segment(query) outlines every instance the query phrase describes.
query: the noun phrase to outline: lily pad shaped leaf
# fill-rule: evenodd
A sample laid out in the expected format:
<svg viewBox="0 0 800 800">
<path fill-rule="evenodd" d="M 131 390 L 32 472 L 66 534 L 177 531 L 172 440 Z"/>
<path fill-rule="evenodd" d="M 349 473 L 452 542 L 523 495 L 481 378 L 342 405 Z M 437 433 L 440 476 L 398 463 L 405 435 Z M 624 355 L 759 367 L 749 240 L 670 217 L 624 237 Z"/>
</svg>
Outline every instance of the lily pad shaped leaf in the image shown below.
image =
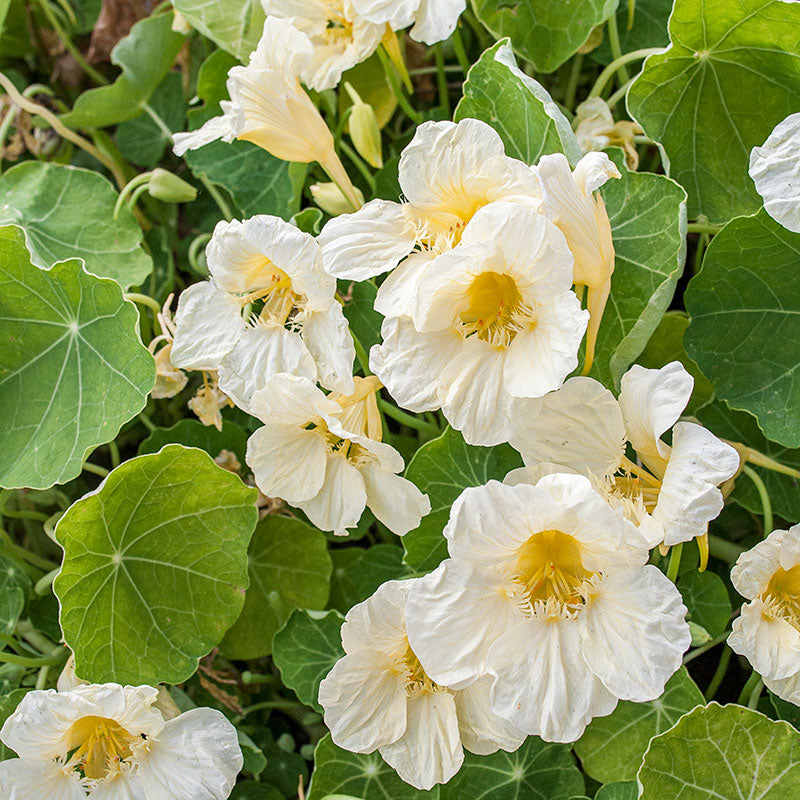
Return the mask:
<svg viewBox="0 0 800 800">
<path fill-rule="evenodd" d="M 262 32 L 265 16 L 259 0 L 227 0 L 223 3 L 213 0 L 174 0 L 173 5 L 195 29 L 212 40 L 216 44 L 242 61 L 246 61 L 248 56 L 255 48 Z"/>
<path fill-rule="evenodd" d="M 689 192 L 689 216 L 693 219 L 702 214 L 714 222 L 725 222 L 738 215 L 754 213 L 762 203 L 747 173 L 751 148 L 762 144 L 777 124 L 800 106 L 800 3 L 769 0 L 676 0 L 669 24 L 671 44 L 665 52 L 647 57 L 643 70 L 628 91 L 627 104 L 631 116 L 641 124 L 647 136 L 663 144 L 671 164 L 671 175 Z"/>
<path fill-rule="evenodd" d="M 787 230 L 762 210 L 755 215 L 732 220 L 712 241 L 706 253 L 701 270 L 690 282 L 684 299 L 691 321 L 683 339 L 687 352 L 714 385 L 717 397 L 734 409 L 747 411 L 754 415 L 767 438 L 791 448 L 800 447 L 800 368 L 796 345 L 800 338 L 800 235 Z"/>
<path fill-rule="evenodd" d="M 122 425 L 142 410 L 155 381 L 155 362 L 137 333 L 138 312 L 133 304 L 124 300 L 119 284 L 87 274 L 78 261 L 61 262 L 47 272 L 32 264 L 22 229 L 10 225 L 0 229 L 0 404 L 5 418 L 0 429 L 0 485 L 9 488 L 26 487 L 40 489 L 71 480 L 79 474 L 86 455 L 97 446 L 112 440 Z"/>
<path fill-rule="evenodd" d="M 73 504 L 59 521 L 54 534 L 64 550 L 64 561 L 53 587 L 61 606 L 60 619 L 65 641 L 74 652 L 77 676 L 93 683 L 113 682 L 132 685 L 183 682 L 195 672 L 199 659 L 217 645 L 241 612 L 248 583 L 247 548 L 257 520 L 256 490 L 246 487 L 238 477 L 216 465 L 204 451 L 170 444 L 156 454 L 135 457 L 114 470 L 95 491 Z"/>
<path fill-rule="evenodd" d="M 668 797 L 683 800 L 709 800 L 713 798 L 746 798 L 750 800 L 786 800 L 800 796 L 800 733 L 785 721 L 774 721 L 759 712 L 737 705 L 722 706 L 716 703 L 697 708 L 680 719 L 673 728 L 652 740 L 638 774 L 639 800 L 663 800 Z"/>
<path fill-rule="evenodd" d="M 114 210 L 118 195 L 106 178 L 96 172 L 74 167 L 29 160 L 12 168 L 0 176 L 0 225 L 17 225 L 24 229 L 32 263 L 46 270 L 55 262 L 75 258 L 83 259 L 87 272 L 117 281 L 124 289 L 141 283 L 153 270 L 152 260 L 142 248 L 142 230 L 129 209 L 124 205 L 116 219 Z"/>
</svg>

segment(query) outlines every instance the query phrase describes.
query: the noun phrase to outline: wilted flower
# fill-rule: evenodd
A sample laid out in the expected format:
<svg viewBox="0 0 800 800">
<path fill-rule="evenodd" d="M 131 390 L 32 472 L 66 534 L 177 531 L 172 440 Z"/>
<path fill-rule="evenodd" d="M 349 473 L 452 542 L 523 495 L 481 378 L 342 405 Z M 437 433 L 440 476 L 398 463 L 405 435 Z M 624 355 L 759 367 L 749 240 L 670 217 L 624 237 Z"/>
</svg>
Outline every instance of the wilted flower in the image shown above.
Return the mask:
<svg viewBox="0 0 800 800">
<path fill-rule="evenodd" d="M 0 795 L 13 800 L 80 800 L 87 797 L 105 800 L 164 800 L 227 800 L 243 762 L 235 728 L 219 711 L 199 707 L 168 720 L 157 706 L 159 691 L 151 686 L 79 685 L 64 693 L 51 690 L 29 692 L 3 726 L 0 739 L 20 757 L 0 763 Z"/>
<path fill-rule="evenodd" d="M 345 653 L 320 685 L 319 700 L 325 711 L 325 721 L 336 744 L 353 752 L 368 753 L 378 749 L 385 761 L 396 770 L 402 779 L 419 789 L 429 789 L 437 783 L 446 783 L 459 769 L 464 759 L 463 748 L 478 754 L 488 754 L 500 749 L 512 751 L 519 747 L 526 735 L 492 713 L 489 704 L 489 678 L 484 678 L 462 691 L 453 691 L 429 679 L 411 647 L 406 632 L 405 613 L 408 594 L 414 591 L 417 580 L 387 581 L 367 600 L 350 609 L 340 632 Z"/>
<path fill-rule="evenodd" d="M 183 371 L 172 364 L 171 357 L 172 343 L 174 338 L 175 328 L 170 309 L 174 294 L 170 294 L 157 317 L 161 330 L 161 334 L 153 339 L 147 347 L 154 356 L 156 365 L 156 383 L 150 395 L 155 399 L 162 399 L 174 397 L 183 389 L 188 381 L 188 378 Z"/>
<path fill-rule="evenodd" d="M 643 702 L 660 696 L 669 677 L 677 670 L 691 639 L 679 591 L 656 567 L 647 565 L 649 550 L 635 527 L 593 489 L 587 477 L 559 473 L 542 478 L 537 485 L 506 486 L 497 482 L 465 490 L 455 502 L 445 532 L 450 556 L 435 571 L 417 581 L 410 593 L 407 610 L 408 640 L 429 679 L 456 689 L 470 687 L 487 673 L 495 678 L 490 691 L 491 710 L 524 731 L 550 741 L 575 742 L 592 718 L 609 714 L 620 699 Z"/>
<path fill-rule="evenodd" d="M 455 29 L 460 15 L 466 7 L 466 0 L 352 0 L 353 7 L 362 17 L 378 24 L 387 24 L 394 30 L 404 29 L 413 23 L 413 27 L 409 33 L 412 39 L 431 45 L 449 38 Z"/>
<path fill-rule="evenodd" d="M 404 469 L 403 459 L 393 447 L 380 441 L 382 432 L 375 396 L 381 385 L 375 378 L 355 378 L 355 392 L 348 395 L 334 394 L 326 396 L 307 379 L 287 374 L 279 374 L 252 396 L 251 412 L 265 424 L 249 438 L 246 459 L 255 476 L 256 484 L 265 495 L 280 498 L 303 510 L 315 527 L 346 536 L 347 529 L 356 526 L 366 506 L 394 533 L 401 535 L 419 526 L 420 518 L 430 512 L 430 503 L 414 484 L 397 474 Z"/>
<path fill-rule="evenodd" d="M 187 403 L 188 407 L 205 426 L 212 426 L 221 432 L 223 423 L 221 410 L 227 406 L 233 408 L 233 400 L 219 388 L 219 377 L 216 371 L 210 370 L 204 370 L 202 374 L 203 382 L 194 396 Z"/>
<path fill-rule="evenodd" d="M 638 123 L 627 120 L 615 121 L 607 102 L 598 96 L 582 102 L 576 110 L 576 138 L 583 152 L 600 151 L 615 145 L 624 149 L 628 168 L 635 171 L 638 167 L 639 155 L 634 142 L 635 135 L 644 133 Z"/>
</svg>

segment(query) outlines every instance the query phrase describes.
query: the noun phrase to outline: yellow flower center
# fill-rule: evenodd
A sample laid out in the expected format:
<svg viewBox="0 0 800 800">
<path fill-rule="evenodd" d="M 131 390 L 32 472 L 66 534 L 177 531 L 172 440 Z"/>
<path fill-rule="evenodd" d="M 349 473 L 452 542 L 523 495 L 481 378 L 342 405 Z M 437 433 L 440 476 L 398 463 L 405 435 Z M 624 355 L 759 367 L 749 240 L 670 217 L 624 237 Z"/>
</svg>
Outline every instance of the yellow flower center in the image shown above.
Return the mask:
<svg viewBox="0 0 800 800">
<path fill-rule="evenodd" d="M 596 574 L 585 568 L 582 561 L 581 546 L 574 537 L 557 530 L 548 530 L 535 533 L 517 549 L 516 580 L 522 585 L 524 599 L 531 607 L 538 602 L 554 601 L 560 606 L 572 610 L 584 604 L 586 583 Z"/>
<path fill-rule="evenodd" d="M 462 332 L 465 337 L 474 335 L 496 347 L 503 348 L 508 346 L 522 328 L 521 316 L 529 316 L 529 310 L 524 306 L 521 295 L 512 276 L 494 272 L 483 272 L 474 279 L 467 292 L 468 308 L 460 313 Z"/>
<path fill-rule="evenodd" d="M 427 676 L 419 660 L 408 642 L 406 637 L 406 651 L 402 658 L 402 667 L 407 676 L 406 692 L 409 694 L 420 691 L 437 691 L 440 687 Z"/>
<path fill-rule="evenodd" d="M 94 780 L 104 778 L 124 761 L 132 755 L 131 744 L 141 737 L 131 734 L 114 720 L 95 716 L 87 716 L 74 723 L 68 732 L 69 742 L 68 746 L 70 751 L 74 751 L 72 758 L 73 762 L 79 763 L 85 777 Z"/>
<path fill-rule="evenodd" d="M 326 20 L 326 25 L 323 38 L 327 45 L 344 49 L 353 38 L 353 23 L 345 17 L 343 6 L 341 2 L 328 3 L 328 14 Z"/>
<path fill-rule="evenodd" d="M 762 597 L 769 613 L 786 621 L 800 631 L 800 564 L 788 570 L 779 568 L 772 577 Z"/>
</svg>

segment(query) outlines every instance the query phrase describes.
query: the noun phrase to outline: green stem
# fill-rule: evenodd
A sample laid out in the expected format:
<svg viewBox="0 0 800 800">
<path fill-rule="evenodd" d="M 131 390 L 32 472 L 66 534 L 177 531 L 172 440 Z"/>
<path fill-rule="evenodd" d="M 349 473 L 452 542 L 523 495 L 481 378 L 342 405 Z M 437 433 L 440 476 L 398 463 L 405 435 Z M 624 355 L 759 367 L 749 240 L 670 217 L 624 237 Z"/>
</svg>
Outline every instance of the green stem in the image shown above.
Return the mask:
<svg viewBox="0 0 800 800">
<path fill-rule="evenodd" d="M 703 645 L 697 647 L 683 657 L 683 664 L 686 665 L 697 657 L 701 655 L 725 641 L 730 634 L 730 630 L 726 632 Z"/>
<path fill-rule="evenodd" d="M 203 275 L 207 274 L 208 270 L 201 267 L 198 261 L 198 251 L 206 245 L 211 240 L 211 234 L 203 233 L 194 238 L 190 246 L 188 252 L 188 259 L 193 271 L 199 275 Z"/>
<path fill-rule="evenodd" d="M 787 475 L 800 480 L 800 471 L 780 463 L 756 450 L 749 448 L 744 448 L 743 455 L 745 460 L 757 466 L 760 466 L 774 472 Z"/>
<path fill-rule="evenodd" d="M 145 193 L 149 191 L 149 184 L 145 184 L 137 187 L 131 196 L 128 204 L 130 209 L 132 213 L 135 213 L 135 209 L 140 197 Z"/>
<path fill-rule="evenodd" d="M 149 308 L 157 315 L 161 312 L 161 307 L 155 299 L 143 294 L 137 293 L 125 293 L 123 298 L 132 302 L 147 306 Z"/>
<path fill-rule="evenodd" d="M 466 51 L 459 28 L 460 23 L 459 23 L 453 33 L 452 40 L 457 60 L 458 60 L 460 69 L 466 77 L 471 67 L 471 63 Z"/>
<path fill-rule="evenodd" d="M 447 83 L 447 76 L 445 70 L 445 61 L 441 43 L 437 43 L 434 47 L 434 51 L 435 63 L 437 71 L 437 84 L 439 99 L 439 103 L 442 114 L 445 119 L 449 119 L 451 115 L 451 110 L 449 98 L 449 91 Z"/>
<path fill-rule="evenodd" d="M 609 108 L 614 108 L 619 101 L 624 98 L 634 79 L 633 78 L 621 86 L 607 99 L 607 104 Z"/>
<path fill-rule="evenodd" d="M 137 175 L 132 179 L 122 188 L 115 204 L 113 215 L 115 219 L 118 218 L 119 213 L 133 191 L 142 186 L 147 184 L 152 176 L 152 172 L 145 172 Z"/>
<path fill-rule="evenodd" d="M 62 567 L 57 567 L 49 572 L 36 582 L 34 589 L 35 594 L 39 597 L 43 597 L 44 595 L 48 594 L 57 575 L 58 575 Z"/>
<path fill-rule="evenodd" d="M 382 398 L 379 397 L 377 402 L 380 409 L 387 416 L 432 438 L 441 435 L 442 431 L 437 427 L 419 418 L 400 409 Z"/>
<path fill-rule="evenodd" d="M 201 173 L 198 177 L 214 200 L 227 222 L 233 220 L 234 215 L 229 205 L 221 193 L 213 183 Z"/>
<path fill-rule="evenodd" d="M 709 242 L 709 235 L 704 233 L 699 236 L 693 262 L 693 271 L 695 275 L 700 270 L 704 254 Z"/>
<path fill-rule="evenodd" d="M 35 688 L 38 691 L 42 690 L 46 687 L 47 679 L 50 669 L 50 665 L 43 665 L 40 669 L 38 673 Z"/>
<path fill-rule="evenodd" d="M 609 42 L 613 59 L 618 60 L 622 58 L 622 53 L 619 35 L 616 12 L 608 20 L 607 27 L 609 38 Z M 630 79 L 630 75 L 625 65 L 621 64 L 619 68 L 620 80 L 621 85 L 627 83 Z"/>
<path fill-rule="evenodd" d="M 705 702 L 710 702 L 714 697 L 722 682 L 726 673 L 731 658 L 732 652 L 730 648 L 725 646 L 721 655 L 715 672 L 704 693 Z"/>
<path fill-rule="evenodd" d="M 109 474 L 109 470 L 98 465 L 96 465 L 90 462 L 85 462 L 83 465 L 83 470 L 85 471 L 103 478 Z"/>
<path fill-rule="evenodd" d="M 663 48 L 643 48 L 626 54 L 611 62 L 601 73 L 598 77 L 588 96 L 590 98 L 600 96 L 602 92 L 615 73 L 627 64 L 637 60 L 645 58 L 650 55 L 663 52 Z"/>
<path fill-rule="evenodd" d="M 45 666 L 55 666 L 64 662 L 68 656 L 67 650 L 64 648 L 63 655 L 43 657 L 41 658 L 31 658 L 5 652 L 0 652 L 0 663 L 9 663 L 24 667 L 37 668 Z"/>
<path fill-rule="evenodd" d="M 720 225 L 716 225 L 709 223 L 697 222 L 693 222 L 687 224 L 687 233 L 697 233 L 713 235 L 720 232 L 724 226 Z"/>
<path fill-rule="evenodd" d="M 372 374 L 369 368 L 369 359 L 368 354 L 356 335 L 353 332 L 350 328 L 351 337 L 352 337 L 357 358 L 365 377 L 369 376 Z"/>
<path fill-rule="evenodd" d="M 3 547 L 22 560 L 42 571 L 47 572 L 53 569 L 56 565 L 51 561 L 35 554 L 15 544 L 7 532 L 0 529 L 0 535 Z"/>
<path fill-rule="evenodd" d="M 272 700 L 270 701 L 265 701 L 255 704 L 244 709 L 238 718 L 239 721 L 243 719 L 248 715 L 256 711 L 277 709 L 278 710 L 301 709 L 308 707 L 298 701 L 286 700 Z"/>
<path fill-rule="evenodd" d="M 666 575 L 668 579 L 674 583 L 677 577 L 680 564 L 683 546 L 683 543 L 678 543 L 672 547 Z"/>
<path fill-rule="evenodd" d="M 760 679 L 753 688 L 747 702 L 748 708 L 756 710 L 764 687 L 763 679 Z"/>
<path fill-rule="evenodd" d="M 147 429 L 151 433 L 155 431 L 157 427 L 152 421 L 148 415 L 143 412 L 138 415 L 138 418 Z"/>
<path fill-rule="evenodd" d="M 734 543 L 715 535 L 709 534 L 709 549 L 711 556 L 717 558 L 730 564 L 735 564 L 739 557 L 746 549 Z"/>
<path fill-rule="evenodd" d="M 745 464 L 742 468 L 742 472 L 748 476 L 755 486 L 757 490 L 762 504 L 763 520 L 763 535 L 766 537 L 773 529 L 773 514 L 771 502 L 767 489 L 763 481 L 756 471 Z"/>
<path fill-rule="evenodd" d="M 356 167 L 363 177 L 369 186 L 372 193 L 374 193 L 376 188 L 375 179 L 366 163 L 346 141 L 340 140 L 340 146 L 342 150 Z"/>
<path fill-rule="evenodd" d="M 112 441 L 108 443 L 109 452 L 112 468 L 116 468 L 120 463 L 121 461 L 119 449 L 115 441 Z"/>
<path fill-rule="evenodd" d="M 749 677 L 742 690 L 737 701 L 741 705 L 746 705 L 762 680 L 760 675 L 754 670 Z M 760 695 L 760 687 L 758 690 Z"/>
<path fill-rule="evenodd" d="M 415 110 L 411 105 L 405 95 L 399 82 L 398 77 L 389 57 L 382 48 L 378 48 L 377 52 L 390 86 L 400 106 L 409 118 L 417 124 L 421 123 L 423 119 L 422 114 Z"/>
<path fill-rule="evenodd" d="M 159 129 L 164 135 L 168 142 L 172 142 L 173 133 L 159 114 L 148 104 L 144 103 L 142 106 L 143 110 L 147 113 Z"/>
<path fill-rule="evenodd" d="M 582 53 L 578 53 L 573 57 L 572 65 L 564 97 L 564 105 L 571 110 L 574 106 L 584 58 Z"/>
</svg>

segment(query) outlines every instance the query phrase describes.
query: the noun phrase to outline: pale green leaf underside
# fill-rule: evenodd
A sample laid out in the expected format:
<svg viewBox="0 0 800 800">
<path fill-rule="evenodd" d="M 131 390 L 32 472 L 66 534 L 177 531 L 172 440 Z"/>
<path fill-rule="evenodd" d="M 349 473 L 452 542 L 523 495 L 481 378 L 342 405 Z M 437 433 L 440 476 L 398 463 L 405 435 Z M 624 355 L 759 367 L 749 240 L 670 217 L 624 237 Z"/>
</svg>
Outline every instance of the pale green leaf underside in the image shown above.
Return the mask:
<svg viewBox="0 0 800 800">
<path fill-rule="evenodd" d="M 147 394 L 155 383 L 155 361 L 137 337 L 138 314 L 134 306 L 124 300 L 119 286 L 113 281 L 88 275 L 77 261 L 63 262 L 46 271 L 31 264 L 23 231 L 13 226 L 0 229 L 0 402 L 5 418 L 0 431 L 0 486 L 42 488 L 70 480 L 79 474 L 85 457 L 96 446 L 114 439 L 121 426 L 144 407 Z"/>
<path fill-rule="evenodd" d="M 684 298 L 691 321 L 684 338 L 686 349 L 715 387 L 717 397 L 727 402 L 732 408 L 747 411 L 754 415 L 767 438 L 791 448 L 800 447 L 800 362 L 796 354 L 800 336 L 800 234 L 790 233 L 761 210 L 756 215 L 733 220 L 713 240 L 706 253 L 701 271 L 691 281 Z"/>
<path fill-rule="evenodd" d="M 117 281 L 123 288 L 141 284 L 153 269 L 152 260 L 141 247 L 142 231 L 129 209 L 125 206 L 115 220 L 113 212 L 118 195 L 109 182 L 98 173 L 74 167 L 28 160 L 0 175 L 0 225 L 17 225 L 24 229 L 32 261 L 37 266 L 47 270 L 55 262 L 76 258 L 83 259 L 87 272 Z"/>
<path fill-rule="evenodd" d="M 259 0 L 225 0 L 224 4 L 216 0 L 174 0 L 174 6 L 194 28 L 231 54 L 244 61 L 255 47 L 261 35 L 265 17 Z"/>
<path fill-rule="evenodd" d="M 738 215 L 756 212 L 761 202 L 747 173 L 751 148 L 762 144 L 777 123 L 800 108 L 800 3 L 772 0 L 676 0 L 669 26 L 672 45 L 665 53 L 651 56 L 628 93 L 628 109 L 649 136 L 663 145 L 671 162 L 671 176 L 688 190 L 690 219 L 704 213 L 712 222 L 724 222 Z"/>
<path fill-rule="evenodd" d="M 786 800 L 800 795 L 800 734 L 786 722 L 774 721 L 755 711 L 736 705 L 722 706 L 713 702 L 686 715 L 671 730 L 652 740 L 638 774 L 642 800 L 723 800 Z"/>
<path fill-rule="evenodd" d="M 55 534 L 65 551 L 63 567 L 53 586 L 61 606 L 60 620 L 65 640 L 75 654 L 77 675 L 89 681 L 138 684 L 179 683 L 192 675 L 200 658 L 217 645 L 242 608 L 247 581 L 247 547 L 257 519 L 254 490 L 245 486 L 237 476 L 218 467 L 205 452 L 169 444 L 157 454 L 136 457 L 122 464 L 108 476 L 98 491 L 74 503 L 60 521 Z"/>
</svg>

